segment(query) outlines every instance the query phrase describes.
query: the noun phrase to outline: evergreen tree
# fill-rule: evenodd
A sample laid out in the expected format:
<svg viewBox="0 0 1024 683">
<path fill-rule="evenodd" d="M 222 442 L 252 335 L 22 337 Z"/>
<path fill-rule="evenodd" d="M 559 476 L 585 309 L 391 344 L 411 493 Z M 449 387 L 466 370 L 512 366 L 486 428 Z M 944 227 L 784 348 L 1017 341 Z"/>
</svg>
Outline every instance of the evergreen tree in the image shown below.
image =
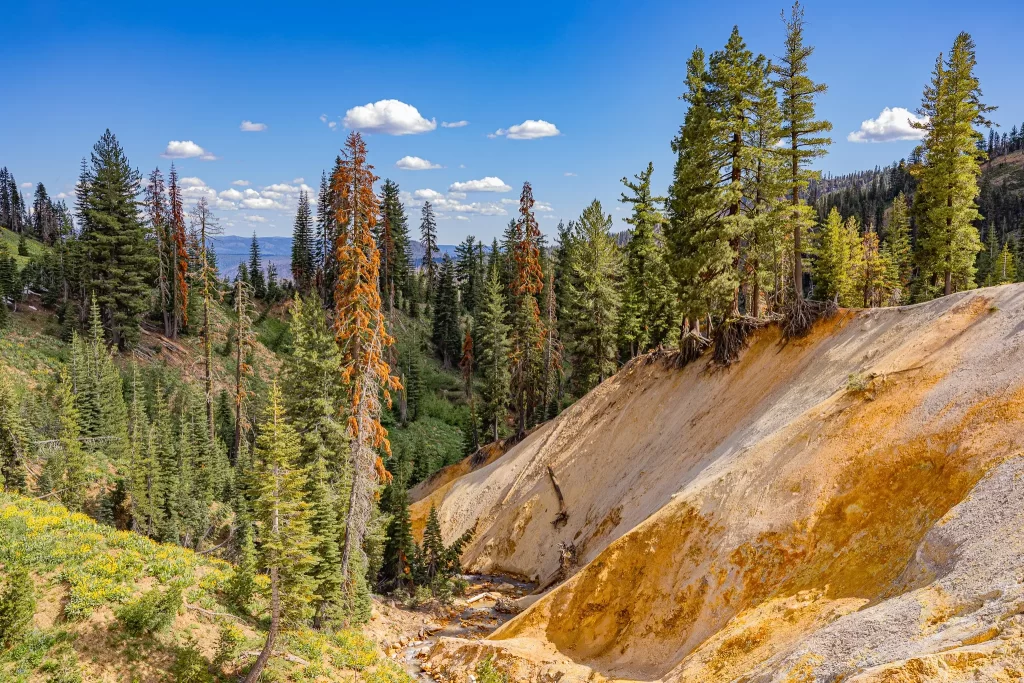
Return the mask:
<svg viewBox="0 0 1024 683">
<path fill-rule="evenodd" d="M 910 236 L 910 228 L 907 201 L 902 191 L 894 201 L 884 238 L 882 252 L 887 270 L 886 280 L 888 289 L 891 293 L 888 305 L 897 305 L 910 302 L 910 284 L 913 271 L 913 254 Z"/>
<path fill-rule="evenodd" d="M 254 231 L 250 247 L 250 253 L 248 267 L 248 271 L 255 298 L 261 300 L 266 299 L 267 295 L 266 282 L 263 267 L 258 239 Z"/>
<path fill-rule="evenodd" d="M 456 272 L 462 310 L 471 315 L 475 314 L 481 283 L 482 270 L 479 263 L 476 241 L 472 235 L 468 235 L 463 242 L 456 247 L 455 272 Z"/>
<path fill-rule="evenodd" d="M 29 444 L 27 427 L 22 417 L 20 403 L 9 378 L 9 374 L 4 367 L 4 372 L 0 372 L 0 484 L 4 490 L 22 493 L 26 492 L 26 466 Z"/>
<path fill-rule="evenodd" d="M 670 265 L 679 290 L 679 299 L 684 320 L 698 332 L 701 319 L 723 314 L 730 302 L 738 281 L 733 264 L 736 254 L 728 224 L 722 218 L 723 196 L 719 186 L 720 172 L 718 162 L 713 154 L 716 125 L 708 90 L 709 77 L 703 51 L 696 48 L 687 63 L 687 92 L 682 96 L 689 104 L 683 126 L 671 145 L 677 155 L 673 182 L 669 189 L 667 237 L 670 247 Z"/>
<path fill-rule="evenodd" d="M 980 216 L 976 202 L 981 163 L 987 155 L 977 145 L 984 139 L 975 126 L 991 126 L 986 116 L 994 108 L 981 103 L 982 94 L 975 71 L 976 63 L 974 42 L 966 32 L 957 36 L 948 58 L 944 62 L 941 53 L 936 61 L 931 81 L 925 88 L 919 113 L 928 120 L 911 123 L 914 127 L 925 131 L 923 164 L 911 169 L 919 181 L 914 207 L 918 220 L 918 259 L 921 269 L 937 287 L 940 279 L 944 294 L 974 286 L 974 262 L 981 245 L 974 223 Z"/>
<path fill-rule="evenodd" d="M 311 552 L 314 542 L 310 529 L 311 509 L 304 500 L 307 483 L 305 471 L 297 465 L 300 454 L 299 438 L 294 429 L 285 421 L 280 392 L 275 382 L 271 387 L 266 415 L 257 439 L 252 485 L 254 494 L 253 509 L 260 549 L 259 565 L 270 574 L 270 602 L 271 620 L 264 647 L 245 679 L 246 683 L 256 683 L 272 653 L 279 630 L 296 627 L 307 618 L 315 586 L 309 572 L 314 562 Z"/>
<path fill-rule="evenodd" d="M 57 447 L 51 454 L 46 464 L 50 472 L 48 478 L 54 485 L 54 491 L 64 506 L 73 511 L 80 511 L 84 500 L 87 483 L 87 458 L 82 446 L 78 412 L 70 379 L 66 371 L 62 369 L 59 378 L 56 397 L 58 403 L 57 410 L 59 430 Z"/>
<path fill-rule="evenodd" d="M 317 226 L 316 230 L 317 248 L 317 278 L 320 290 L 321 298 L 325 303 L 329 303 L 333 294 L 332 289 L 337 276 L 334 249 L 336 234 L 336 201 L 332 182 L 341 161 L 339 157 L 336 161 L 335 166 L 329 179 L 326 173 L 322 174 L 317 203 Z"/>
<path fill-rule="evenodd" d="M 631 192 L 631 196 L 622 192 L 621 201 L 633 207 L 632 216 L 625 221 L 633 226 L 625 252 L 625 277 L 622 294 L 622 307 L 619 323 L 619 340 L 626 356 L 631 357 L 655 347 L 668 340 L 676 322 L 676 313 L 672 279 L 666 262 L 660 230 L 666 219 L 658 210 L 657 204 L 665 202 L 665 198 L 652 196 L 650 183 L 654 163 L 649 163 L 646 170 L 635 176 L 635 182 L 623 177 L 622 182 Z"/>
<path fill-rule="evenodd" d="M 450 257 L 444 254 L 437 278 L 433 311 L 434 315 L 433 320 L 432 340 L 441 358 L 445 369 L 451 369 L 460 357 L 459 307 L 454 265 Z"/>
<path fill-rule="evenodd" d="M 304 191 L 299 194 L 298 206 L 293 231 L 291 266 L 292 279 L 296 290 L 307 293 L 312 284 L 314 276 L 314 229 L 308 194 Z"/>
<path fill-rule="evenodd" d="M 401 200 L 399 186 L 392 180 L 386 179 L 381 188 L 380 200 L 381 212 L 381 223 L 376 239 L 381 252 L 381 293 L 387 298 L 389 310 L 393 310 L 397 296 L 407 299 L 410 295 L 409 284 L 410 262 L 408 226 L 404 206 Z"/>
<path fill-rule="evenodd" d="M 402 459 L 394 466 L 395 478 L 384 490 L 381 501 L 381 511 L 389 516 L 386 541 L 383 554 L 383 561 L 378 583 L 385 591 L 402 588 L 409 589 L 413 581 L 413 564 L 415 560 L 416 547 L 412 532 L 408 493 L 406 488 L 408 479 L 408 463 Z"/>
<path fill-rule="evenodd" d="M 234 415 L 233 424 L 234 429 L 231 442 L 230 457 L 232 464 L 236 464 L 250 427 L 248 407 L 252 393 L 249 387 L 249 379 L 254 373 L 251 357 L 255 342 L 255 335 L 253 329 L 253 310 L 250 285 L 242 280 L 237 280 L 235 284 L 234 300 L 235 316 L 235 369 L 234 378 L 235 382 L 233 402 Z"/>
<path fill-rule="evenodd" d="M 377 197 L 373 192 L 374 175 L 372 166 L 366 163 L 366 147 L 359 132 L 352 132 L 347 139 L 339 169 L 334 178 L 334 190 L 337 196 L 337 254 L 339 275 L 334 294 L 335 317 L 334 326 L 341 353 L 341 374 L 351 412 L 348 429 L 351 439 L 352 481 L 345 527 L 342 567 L 351 614 L 360 598 L 360 581 L 366 577 L 356 570 L 365 566 L 362 544 L 373 514 L 376 484 L 388 476 L 377 450 L 391 452 L 386 431 L 380 422 L 382 398 L 390 406 L 390 391 L 402 388 L 384 357 L 385 349 L 393 344 L 393 339 L 386 331 L 379 290 L 379 251 L 373 239 L 373 232 L 379 212 Z"/>
<path fill-rule="evenodd" d="M 462 345 L 462 353 L 459 367 L 462 375 L 464 390 L 469 403 L 471 435 L 471 451 L 476 451 L 479 446 L 479 439 L 477 429 L 477 420 L 473 388 L 473 378 L 475 361 L 474 352 L 474 344 L 472 334 L 468 325 Z"/>
<path fill-rule="evenodd" d="M 171 280 L 171 303 L 173 310 L 172 338 L 177 337 L 178 333 L 188 325 L 189 297 L 189 264 L 186 228 L 181 190 L 178 184 L 176 168 L 172 162 L 169 176 L 168 193 L 170 224 L 169 228 L 171 267 L 174 276 L 168 276 Z"/>
<path fill-rule="evenodd" d="M 818 174 L 807 167 L 811 161 L 826 154 L 826 147 L 831 144 L 831 138 L 822 135 L 832 130 L 832 123 L 822 120 L 815 120 L 815 98 L 828 90 L 825 84 L 813 82 L 808 76 L 808 61 L 815 48 L 804 44 L 804 11 L 799 2 L 794 2 L 789 20 L 782 16 L 787 29 L 784 55 L 771 68 L 776 77 L 775 84 L 779 90 L 783 124 L 781 133 L 786 145 L 780 150 L 789 163 L 789 172 L 786 179 L 790 206 L 789 220 L 793 243 L 793 280 L 797 302 L 803 300 L 803 233 L 813 224 L 813 211 L 802 198 L 802 192 Z"/>
<path fill-rule="evenodd" d="M 513 320 L 511 343 L 512 377 L 512 402 L 518 421 L 520 434 L 524 434 L 528 425 L 533 423 L 539 395 L 538 389 L 543 370 L 542 363 L 543 330 L 541 324 L 538 298 L 543 288 L 543 274 L 540 262 L 540 230 L 533 212 L 534 200 L 530 183 L 525 181 L 520 199 L 519 216 L 515 229 L 515 241 L 512 246 L 511 259 L 513 270 L 511 285 Z"/>
<path fill-rule="evenodd" d="M 135 200 L 140 191 L 140 174 L 131 167 L 115 136 L 108 129 L 94 147 L 89 166 L 84 165 L 76 192 L 81 229 L 81 239 L 87 255 L 89 287 L 100 306 L 105 327 L 118 347 L 124 349 L 136 344 L 140 336 L 139 325 L 149 300 L 149 284 L 155 261 L 145 227 L 140 218 L 139 203 Z"/>
<path fill-rule="evenodd" d="M 583 212 L 576 224 L 576 247 L 570 267 L 569 288 L 569 316 L 572 321 L 572 342 L 568 349 L 570 353 L 574 379 L 581 395 L 615 372 L 616 364 L 616 335 L 620 298 L 616 287 L 620 274 L 621 263 L 614 239 L 610 233 L 613 217 L 604 214 L 600 202 L 595 199 Z"/>
<path fill-rule="evenodd" d="M 499 427 L 506 419 L 510 397 L 509 351 L 510 347 L 508 338 L 509 326 L 505 324 L 505 303 L 497 267 L 491 266 L 490 275 L 485 284 L 476 322 L 476 362 L 483 379 L 480 411 L 482 420 L 490 432 L 492 440 L 497 441 L 499 437 Z"/>
<path fill-rule="evenodd" d="M 25 566 L 8 560 L 5 567 L 6 580 L 3 589 L 0 593 L 0 651 L 8 649 L 22 642 L 25 635 L 31 626 L 36 607 L 34 583 Z"/>
<path fill-rule="evenodd" d="M 995 284 L 1005 284 L 1015 282 L 1017 278 L 1015 261 L 1013 252 L 1009 246 L 1009 242 L 1006 242 L 998 256 L 994 265 L 994 276 Z"/>
<path fill-rule="evenodd" d="M 205 197 L 201 197 L 192 211 L 191 216 L 192 225 L 199 251 L 199 272 L 202 298 L 203 324 L 202 333 L 204 357 L 204 387 L 207 429 L 211 444 L 215 439 L 212 337 L 214 332 L 211 319 L 211 305 L 217 278 L 215 265 L 211 263 L 212 250 L 209 245 L 210 237 L 220 233 L 221 229 L 208 204 Z M 254 233 L 253 244 L 256 249 L 255 256 L 257 267 L 259 263 L 258 245 Z"/>
<path fill-rule="evenodd" d="M 172 288 L 170 288 L 175 276 L 173 265 L 175 260 L 164 182 L 160 169 L 156 167 L 150 175 L 146 186 L 144 203 L 152 232 L 155 240 L 157 256 L 157 284 L 159 307 L 164 326 L 164 334 L 169 337 L 173 337 L 175 332 Z"/>
<path fill-rule="evenodd" d="M 817 299 L 824 301 L 836 300 L 843 305 L 846 295 L 855 288 L 850 278 L 851 270 L 851 242 L 848 238 L 847 227 L 837 209 L 833 207 L 823 227 L 814 234 L 813 251 L 815 255 L 813 271 L 814 294 Z"/>
<path fill-rule="evenodd" d="M 435 216 L 430 202 L 426 201 L 422 207 L 421 220 L 421 242 L 425 251 L 422 264 L 426 279 L 425 292 L 425 300 L 429 303 L 433 301 L 433 294 L 436 282 L 436 269 L 435 258 L 438 253 Z"/>
</svg>

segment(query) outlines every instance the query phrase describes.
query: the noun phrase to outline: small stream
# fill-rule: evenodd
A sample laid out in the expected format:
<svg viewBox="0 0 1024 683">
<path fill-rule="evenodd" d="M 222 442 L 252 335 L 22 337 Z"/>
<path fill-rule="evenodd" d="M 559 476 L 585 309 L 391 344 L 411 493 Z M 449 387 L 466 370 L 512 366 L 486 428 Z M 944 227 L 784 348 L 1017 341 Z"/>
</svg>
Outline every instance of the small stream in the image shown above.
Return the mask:
<svg viewBox="0 0 1024 683">
<path fill-rule="evenodd" d="M 440 637 L 451 637 L 467 639 L 483 639 L 516 615 L 495 610 L 496 601 L 500 597 L 517 599 L 530 593 L 535 588 L 534 584 L 496 575 L 462 575 L 469 584 L 464 597 L 459 599 L 457 603 L 463 610 L 448 620 L 441 629 L 431 632 L 426 639 L 413 641 L 402 650 L 397 660 L 414 679 L 420 681 L 435 681 L 420 668 L 420 662 Z"/>
</svg>

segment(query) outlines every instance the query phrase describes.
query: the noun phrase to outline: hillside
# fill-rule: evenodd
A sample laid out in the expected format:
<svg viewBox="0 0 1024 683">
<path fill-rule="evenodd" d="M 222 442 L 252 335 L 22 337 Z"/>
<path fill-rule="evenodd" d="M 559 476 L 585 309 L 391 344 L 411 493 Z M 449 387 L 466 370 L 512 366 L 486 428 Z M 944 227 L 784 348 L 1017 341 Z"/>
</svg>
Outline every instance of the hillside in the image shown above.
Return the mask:
<svg viewBox="0 0 1024 683">
<path fill-rule="evenodd" d="M 561 680 L 772 681 L 833 681 L 1003 680 L 1024 664 L 1020 609 L 1024 593 L 1019 535 L 1023 491 L 1014 483 L 1024 470 L 1020 453 L 1024 383 L 1024 285 L 1007 285 L 901 308 L 844 311 L 799 342 L 783 343 L 774 328 L 758 333 L 737 364 L 724 371 L 699 361 L 680 369 L 671 355 L 641 357 L 500 458 L 455 480 L 414 506 L 414 518 L 436 503 L 448 538 L 476 523 L 478 532 L 463 558 L 471 571 L 514 573 L 551 585 L 559 580 L 560 543 L 575 548 L 576 563 L 566 562 L 569 579 L 556 586 L 483 643 L 444 639 L 432 651 L 428 664 L 441 680 L 463 680 L 472 663 L 492 652 L 522 680 L 562 674 Z M 561 486 L 567 517 L 562 518 L 548 466 Z"/>
<path fill-rule="evenodd" d="M 7 682 L 49 681 L 63 683 L 75 681 L 215 681 L 206 671 L 212 661 L 217 680 L 233 680 L 255 656 L 263 641 L 265 604 L 254 605 L 250 615 L 230 608 L 224 596 L 230 589 L 234 568 L 226 562 L 203 557 L 178 546 L 157 543 L 133 533 L 117 531 L 53 504 L 0 493 L 0 562 L 7 580 L 12 561 L 28 568 L 35 586 L 35 612 L 28 633 L 15 648 L 0 652 L 0 680 Z M 383 659 L 372 642 L 357 631 L 342 630 L 329 635 L 306 629 L 291 632 L 267 671 L 267 680 L 356 680 L 383 683 L 408 680 L 397 666 Z M 159 606 L 147 615 L 153 624 L 166 614 L 166 624 L 150 633 L 134 633 L 125 615 L 126 607 L 141 605 L 141 597 L 156 591 L 163 596 L 179 589 L 181 593 L 177 606 Z"/>
</svg>

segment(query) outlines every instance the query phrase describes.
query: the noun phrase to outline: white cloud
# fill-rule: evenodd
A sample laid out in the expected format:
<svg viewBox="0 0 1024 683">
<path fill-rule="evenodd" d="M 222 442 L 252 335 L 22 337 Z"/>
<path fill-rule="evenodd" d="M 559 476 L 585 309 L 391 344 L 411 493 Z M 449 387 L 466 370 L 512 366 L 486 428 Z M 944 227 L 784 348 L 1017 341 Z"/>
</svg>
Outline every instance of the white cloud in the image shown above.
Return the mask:
<svg viewBox="0 0 1024 683">
<path fill-rule="evenodd" d="M 413 193 L 413 197 L 418 200 L 437 201 L 444 198 L 443 194 L 432 189 L 426 188 L 428 189 L 421 189 L 417 190 Z"/>
<path fill-rule="evenodd" d="M 280 193 L 298 193 L 298 188 L 285 183 L 278 183 L 263 187 L 264 191 L 268 191 Z"/>
<path fill-rule="evenodd" d="M 565 172 L 563 175 L 566 177 L 576 177 L 577 175 L 577 173 L 573 172 Z"/>
<path fill-rule="evenodd" d="M 328 123 L 328 127 L 332 130 L 336 129 L 337 125 L 337 121 L 331 121 Z"/>
<path fill-rule="evenodd" d="M 245 187 L 251 184 L 248 180 L 244 180 L 238 179 L 240 180 L 234 180 L 231 184 L 236 186 Z"/>
<path fill-rule="evenodd" d="M 267 130 L 268 126 L 264 123 L 253 122 L 248 120 L 243 120 L 240 126 L 240 130 L 244 132 L 262 132 Z"/>
<path fill-rule="evenodd" d="M 321 114 L 319 118 L 322 122 L 326 123 L 328 119 L 328 116 L 325 114 Z"/>
<path fill-rule="evenodd" d="M 421 116 L 416 107 L 394 99 L 389 99 L 355 107 L 347 111 L 343 121 L 346 127 L 374 133 L 382 133 L 394 135 L 401 135 L 423 133 L 436 129 L 436 119 L 428 120 Z"/>
<path fill-rule="evenodd" d="M 467 221 L 470 219 L 466 216 L 460 215 L 455 216 L 456 220 Z"/>
<path fill-rule="evenodd" d="M 507 198 L 502 198 L 500 201 L 501 204 L 508 205 L 519 205 L 519 199 Z"/>
<path fill-rule="evenodd" d="M 214 200 L 212 204 L 213 208 L 220 210 L 233 211 L 237 210 L 238 208 L 234 202 L 219 197 Z"/>
<path fill-rule="evenodd" d="M 529 119 L 520 124 L 513 125 L 506 129 L 499 129 L 492 134 L 487 135 L 491 138 L 502 137 L 506 137 L 510 139 L 525 140 L 556 136 L 562 134 L 554 124 L 543 120 L 535 120 Z"/>
<path fill-rule="evenodd" d="M 540 201 L 536 201 L 534 204 L 534 210 L 540 212 L 553 212 L 553 209 L 549 203 Z"/>
<path fill-rule="evenodd" d="M 244 215 L 242 216 L 247 222 L 261 223 L 265 223 L 268 221 L 265 217 L 258 215 Z"/>
<path fill-rule="evenodd" d="M 404 156 L 395 163 L 396 168 L 407 170 L 428 170 L 441 168 L 440 164 L 435 164 L 425 159 L 415 156 Z"/>
<path fill-rule="evenodd" d="M 857 143 L 870 142 L 876 143 L 905 140 L 919 140 L 925 138 L 925 131 L 916 129 L 911 126 L 911 121 L 918 123 L 927 123 L 927 117 L 918 117 L 905 108 L 899 107 L 891 108 L 885 107 L 877 118 L 863 121 L 859 130 L 849 133 L 847 137 L 848 141 Z"/>
<path fill-rule="evenodd" d="M 197 177 L 184 177 L 179 180 L 179 184 L 182 188 L 197 187 L 205 187 L 206 183 L 201 179 Z"/>
<path fill-rule="evenodd" d="M 460 120 L 458 121 L 450 122 L 444 121 L 440 124 L 444 128 L 460 128 L 469 125 L 469 122 L 465 120 Z"/>
<path fill-rule="evenodd" d="M 453 192 L 509 192 L 512 188 L 497 177 L 490 176 L 477 180 L 473 180 L 453 183 L 448 189 Z"/>
<path fill-rule="evenodd" d="M 244 196 L 243 193 L 235 189 L 232 188 L 227 190 L 221 191 L 219 194 L 220 197 L 228 200 L 237 201 L 241 200 Z"/>
<path fill-rule="evenodd" d="M 29 182 L 24 182 L 20 184 L 20 187 L 25 188 L 29 188 L 33 186 L 33 183 Z"/>
<path fill-rule="evenodd" d="M 180 192 L 184 198 L 197 200 L 204 197 L 210 200 L 215 199 L 217 195 L 216 191 L 211 188 L 204 186 L 190 186 L 185 188 Z"/>
<path fill-rule="evenodd" d="M 260 198 L 260 193 L 252 189 L 246 189 L 244 192 L 244 196 L 247 198 Z"/>
<path fill-rule="evenodd" d="M 255 198 L 249 198 L 245 199 L 241 202 L 241 206 L 245 208 L 262 210 L 263 209 L 271 209 L 284 210 L 289 208 L 270 198 L 262 197 L 257 197 Z"/>
<path fill-rule="evenodd" d="M 467 196 L 465 192 L 449 192 L 447 196 L 453 199 L 465 199 Z"/>
<path fill-rule="evenodd" d="M 304 179 L 303 177 L 299 177 L 294 179 L 291 181 L 293 184 L 300 184 L 304 183 Z"/>
<path fill-rule="evenodd" d="M 166 158 L 177 159 L 194 158 L 198 157 L 202 160 L 215 160 L 218 158 L 191 140 L 181 141 L 173 140 L 168 143 L 162 156 Z"/>
</svg>

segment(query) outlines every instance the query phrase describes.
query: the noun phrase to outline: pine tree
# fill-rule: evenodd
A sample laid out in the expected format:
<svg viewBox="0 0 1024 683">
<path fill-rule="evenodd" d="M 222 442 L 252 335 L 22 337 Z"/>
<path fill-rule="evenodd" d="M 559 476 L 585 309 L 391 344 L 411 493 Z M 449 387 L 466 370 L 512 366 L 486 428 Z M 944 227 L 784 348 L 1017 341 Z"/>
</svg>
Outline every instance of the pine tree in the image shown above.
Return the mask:
<svg viewBox="0 0 1024 683">
<path fill-rule="evenodd" d="M 155 168 L 150 175 L 145 190 L 145 206 L 156 245 L 157 259 L 157 286 L 160 312 L 164 326 L 164 334 L 169 337 L 173 337 L 175 332 L 172 290 L 171 285 L 175 276 L 173 265 L 175 259 L 163 177 L 159 168 Z"/>
<path fill-rule="evenodd" d="M 1005 242 L 996 260 L 994 269 L 994 276 L 995 284 L 1004 284 L 1011 283 L 1016 281 L 1016 268 L 1014 255 L 1009 246 L 1009 242 Z"/>
<path fill-rule="evenodd" d="M 435 259 L 438 252 L 435 216 L 431 205 L 428 200 L 422 207 L 421 220 L 421 242 L 425 251 L 422 264 L 426 279 L 425 294 L 425 300 L 429 303 L 433 301 L 433 294 L 436 283 L 436 268 Z"/>
<path fill-rule="evenodd" d="M 379 291 L 379 252 L 373 240 L 373 231 L 379 212 L 377 197 L 373 194 L 374 168 L 366 163 L 366 147 L 359 132 L 352 132 L 347 139 L 338 171 L 332 181 L 337 198 L 337 217 L 338 231 L 336 247 L 339 274 L 334 294 L 335 315 L 334 329 L 341 352 L 341 375 L 351 411 L 348 428 L 352 441 L 352 482 L 347 515 L 342 560 L 342 570 L 352 607 L 358 595 L 356 575 L 351 570 L 362 563 L 362 542 L 373 514 L 374 494 L 377 482 L 388 477 L 377 449 L 390 453 L 386 429 L 380 424 L 381 398 L 390 406 L 390 391 L 402 388 L 384 358 L 384 352 L 394 341 L 386 331 Z"/>
<path fill-rule="evenodd" d="M 170 217 L 169 236 L 170 240 L 169 251 L 171 258 L 171 269 L 174 275 L 169 277 L 171 281 L 171 297 L 173 312 L 172 338 L 176 337 L 188 324 L 189 296 L 189 264 L 186 228 L 181 190 L 178 183 L 176 170 L 172 162 L 169 178 L 168 194 Z"/>
<path fill-rule="evenodd" d="M 485 283 L 481 303 L 476 321 L 476 362 L 483 379 L 480 413 L 483 422 L 491 433 L 492 440 L 498 441 L 500 425 L 505 421 L 510 400 L 509 354 L 510 347 L 508 338 L 509 326 L 505 324 L 505 303 L 497 267 L 491 266 L 490 276 Z"/>
<path fill-rule="evenodd" d="M 818 299 L 824 301 L 838 300 L 841 304 L 845 295 L 855 287 L 850 281 L 851 264 L 850 243 L 847 237 L 847 230 L 842 218 L 837 209 L 832 208 L 824 225 L 814 234 L 812 247 L 815 258 L 813 264 L 814 295 Z"/>
<path fill-rule="evenodd" d="M 381 212 L 381 223 L 375 236 L 381 253 L 381 292 L 387 300 L 389 311 L 393 311 L 396 299 L 399 295 L 406 300 L 410 294 L 408 281 L 410 269 L 408 226 L 398 184 L 387 178 L 381 188 L 380 200 Z"/>
<path fill-rule="evenodd" d="M 473 378 L 475 361 L 474 352 L 474 344 L 472 334 L 468 325 L 462 345 L 462 354 L 459 366 L 462 375 L 464 390 L 469 403 L 471 435 L 471 450 L 476 451 L 479 446 L 479 439 L 477 429 L 477 420 L 473 388 Z"/>
<path fill-rule="evenodd" d="M 657 204 L 665 202 L 665 198 L 652 196 L 650 183 L 654 163 L 649 163 L 647 169 L 634 177 L 636 182 L 623 177 L 622 182 L 631 192 L 631 196 L 622 192 L 621 201 L 633 207 L 632 216 L 625 221 L 633 226 L 625 252 L 625 277 L 622 294 L 622 307 L 619 323 L 620 344 L 628 358 L 667 342 L 676 322 L 676 312 L 671 274 L 666 263 L 660 230 L 666 219 L 657 209 Z"/>
<path fill-rule="evenodd" d="M 901 191 L 894 200 L 882 247 L 882 253 L 887 269 L 886 280 L 888 289 L 891 294 L 887 305 L 897 305 L 909 302 L 910 292 L 910 284 L 913 270 L 913 254 L 910 236 L 910 229 L 907 200 Z"/>
<path fill-rule="evenodd" d="M 21 415 L 21 406 L 6 368 L 0 374 L 0 484 L 4 490 L 22 493 L 26 492 L 26 466 L 29 444 L 27 427 Z"/>
<path fill-rule="evenodd" d="M 336 279 L 336 263 L 334 249 L 336 234 L 336 203 L 332 182 L 324 172 L 321 179 L 317 202 L 317 225 L 316 229 L 317 251 L 317 279 L 320 291 L 321 299 L 327 304 L 331 301 L 333 283 Z M 336 174 L 340 160 L 339 156 L 332 172 L 331 179 Z"/>
<path fill-rule="evenodd" d="M 395 479 L 385 488 L 381 501 L 381 509 L 390 519 L 387 529 L 387 540 L 384 547 L 382 568 L 380 574 L 379 583 L 383 589 L 409 589 L 413 582 L 413 564 L 415 560 L 416 547 L 412 532 L 408 493 L 406 487 L 408 479 L 408 462 L 400 461 L 395 467 Z"/>
<path fill-rule="evenodd" d="M 52 453 L 47 464 L 48 469 L 53 463 L 49 479 L 54 483 L 57 495 L 66 508 L 73 511 L 80 511 L 84 501 L 87 478 L 87 458 L 81 444 L 81 430 L 79 424 L 79 416 L 70 379 L 66 371 L 61 369 L 57 391 L 59 432 L 57 449 Z"/>
<path fill-rule="evenodd" d="M 257 440 L 252 486 L 255 497 L 253 504 L 255 522 L 260 546 L 259 565 L 270 573 L 270 602 L 271 620 L 264 647 L 245 679 L 246 683 L 256 683 L 272 653 L 279 631 L 300 625 L 307 617 L 315 586 L 309 572 L 314 562 L 311 552 L 314 542 L 310 529 L 311 509 L 305 501 L 306 474 L 298 465 L 300 451 L 298 434 L 285 420 L 280 391 L 275 382 L 271 387 L 266 415 Z"/>
<path fill-rule="evenodd" d="M 616 366 L 616 334 L 620 301 L 616 285 L 620 276 L 621 262 L 614 239 L 610 233 L 613 217 L 604 214 L 600 202 L 595 199 L 583 212 L 576 224 L 576 247 L 570 267 L 569 288 L 569 316 L 573 322 L 572 343 L 569 349 L 575 382 L 581 395 L 614 373 Z"/>
<path fill-rule="evenodd" d="M 266 282 L 263 267 L 258 239 L 254 231 L 250 247 L 250 254 L 248 267 L 248 271 L 255 298 L 259 300 L 264 300 L 267 296 Z"/>
<path fill-rule="evenodd" d="M 255 341 L 252 316 L 251 287 L 244 281 L 238 279 L 235 283 L 234 304 L 236 320 L 235 327 L 235 382 L 233 402 L 234 416 L 234 432 L 231 444 L 230 457 L 232 465 L 237 463 L 239 453 L 250 428 L 248 409 L 250 399 L 252 395 L 248 378 L 252 376 L 254 371 L 251 362 L 251 356 Z"/>
<path fill-rule="evenodd" d="M 677 155 L 673 182 L 669 189 L 667 237 L 670 248 L 670 265 L 678 287 L 683 320 L 699 332 L 699 322 L 706 317 L 723 315 L 730 302 L 738 281 L 733 264 L 736 254 L 728 224 L 722 219 L 723 195 L 719 186 L 720 168 L 713 153 L 716 123 L 708 91 L 709 77 L 703 51 L 697 47 L 687 62 L 687 92 L 682 96 L 689 104 L 683 126 L 671 145 Z"/>
<path fill-rule="evenodd" d="M 777 77 L 775 84 L 781 95 L 780 102 L 783 120 L 782 137 L 786 144 L 781 151 L 789 163 L 787 182 L 790 207 L 789 222 L 793 240 L 793 280 L 797 302 L 803 300 L 803 232 L 812 225 L 813 211 L 801 197 L 801 193 L 818 174 L 807 167 L 811 161 L 826 154 L 826 147 L 831 144 L 831 138 L 822 135 L 832 130 L 832 123 L 822 120 L 815 120 L 815 98 L 828 90 L 825 84 L 813 82 L 808 76 L 808 61 L 815 48 L 804 44 L 804 11 L 799 2 L 794 2 L 789 20 L 783 16 L 786 29 L 785 52 L 778 62 L 772 64 L 771 70 Z"/>
<path fill-rule="evenodd" d="M 986 115 L 995 108 L 981 103 L 982 94 L 975 71 L 976 63 L 974 42 L 966 32 L 957 36 L 948 58 L 944 62 L 941 53 L 936 61 L 931 81 L 925 88 L 919 113 L 928 120 L 911 123 L 914 127 L 925 131 L 923 164 L 911 169 L 919 181 L 914 208 L 918 218 L 918 259 L 923 273 L 936 283 L 941 279 L 944 294 L 974 286 L 974 262 L 981 245 L 974 223 L 980 216 L 976 202 L 981 163 L 987 155 L 977 145 L 984 139 L 975 126 L 992 126 Z"/>
<path fill-rule="evenodd" d="M 105 327 L 118 347 L 124 349 L 136 344 L 140 335 L 139 326 L 149 299 L 149 284 L 155 261 L 145 227 L 140 219 L 139 204 L 136 199 L 140 191 L 140 174 L 131 167 L 115 136 L 108 129 L 94 147 L 90 166 L 83 166 L 77 190 L 78 208 L 82 229 L 80 238 L 86 251 L 89 274 L 89 287 L 100 306 Z"/>
<path fill-rule="evenodd" d="M 6 580 L 3 589 L 0 593 L 0 651 L 6 650 L 20 643 L 31 626 L 36 609 L 35 590 L 33 581 L 26 567 L 15 562 L 8 561 L 5 567 Z"/>
<path fill-rule="evenodd" d="M 221 229 L 208 204 L 205 197 L 201 197 L 191 213 L 192 226 L 199 249 L 199 270 L 203 309 L 203 326 L 202 331 L 204 354 L 204 383 L 207 425 L 210 443 L 216 440 L 214 414 L 212 341 L 213 329 L 210 315 L 212 299 L 216 285 L 216 269 L 210 258 L 212 251 L 209 246 L 210 237 L 220 233 Z M 256 256 L 258 265 L 258 250 Z"/>
<path fill-rule="evenodd" d="M 432 339 L 445 369 L 451 369 L 460 357 L 459 307 L 454 265 L 450 257 L 446 254 L 442 257 L 442 261 L 436 280 L 435 299 L 433 305 L 433 320 Z"/>
<path fill-rule="evenodd" d="M 292 279 L 296 289 L 301 292 L 307 292 L 312 285 L 314 274 L 314 229 L 308 194 L 304 191 L 299 194 L 298 206 L 293 231 L 291 266 Z"/>
<path fill-rule="evenodd" d="M 513 320 L 511 344 L 513 405 L 518 421 L 520 434 L 524 434 L 528 425 L 532 423 L 539 396 L 539 383 L 543 370 L 541 366 L 543 339 L 538 298 L 543 289 L 543 274 L 540 264 L 540 230 L 533 212 L 534 200 L 530 183 L 525 181 L 520 199 L 519 218 L 515 227 L 515 240 L 511 251 L 512 276 L 511 285 Z"/>
<path fill-rule="evenodd" d="M 463 242 L 456 247 L 455 272 L 456 272 L 462 310 L 471 315 L 475 314 L 479 296 L 479 292 L 481 284 L 480 280 L 482 272 L 478 264 L 478 259 L 476 241 L 472 235 L 468 235 Z"/>
</svg>

